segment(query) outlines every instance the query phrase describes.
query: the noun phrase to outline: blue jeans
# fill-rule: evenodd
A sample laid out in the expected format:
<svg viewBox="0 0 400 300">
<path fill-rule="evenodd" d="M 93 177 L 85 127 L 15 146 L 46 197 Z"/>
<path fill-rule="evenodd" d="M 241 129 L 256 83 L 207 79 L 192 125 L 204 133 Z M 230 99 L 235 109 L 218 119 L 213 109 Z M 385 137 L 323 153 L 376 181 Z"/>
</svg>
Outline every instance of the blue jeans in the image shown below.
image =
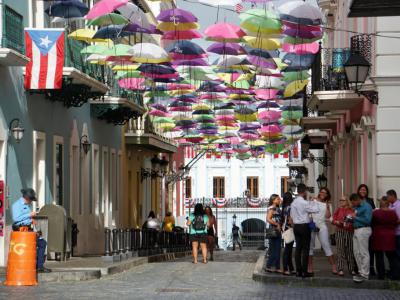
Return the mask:
<svg viewBox="0 0 400 300">
<path fill-rule="evenodd" d="M 44 267 L 45 259 L 45 253 L 47 242 L 42 238 L 37 237 L 37 269 L 40 269 Z"/>
<path fill-rule="evenodd" d="M 280 264 L 281 244 L 281 236 L 276 237 L 278 238 L 271 238 L 269 244 L 269 254 L 266 267 L 268 268 L 275 267 L 277 270 L 280 269 Z"/>
</svg>

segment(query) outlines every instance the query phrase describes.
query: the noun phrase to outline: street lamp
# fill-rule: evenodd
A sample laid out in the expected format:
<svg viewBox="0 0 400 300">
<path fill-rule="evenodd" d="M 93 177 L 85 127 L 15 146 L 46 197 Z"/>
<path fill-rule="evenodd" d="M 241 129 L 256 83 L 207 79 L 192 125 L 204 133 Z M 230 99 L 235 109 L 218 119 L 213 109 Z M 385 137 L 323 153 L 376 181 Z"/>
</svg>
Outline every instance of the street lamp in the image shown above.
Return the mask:
<svg viewBox="0 0 400 300">
<path fill-rule="evenodd" d="M 297 186 L 302 183 L 303 179 L 302 175 L 299 173 L 298 173 L 295 178 L 294 181 L 295 181 L 295 185 Z"/>
<path fill-rule="evenodd" d="M 320 189 L 322 188 L 326 188 L 327 186 L 327 181 L 328 181 L 325 175 L 324 174 L 320 174 L 316 180 L 318 185 L 319 190 Z"/>
<path fill-rule="evenodd" d="M 86 135 L 82 135 L 80 141 L 81 148 L 82 148 L 85 154 L 87 154 L 89 152 L 91 145 L 91 144 L 88 139 L 88 136 Z"/>
<path fill-rule="evenodd" d="M 235 213 L 232 218 L 233 220 L 233 224 L 236 224 L 236 221 L 237 217 Z"/>
<path fill-rule="evenodd" d="M 165 175 L 167 174 L 169 162 L 164 156 L 160 161 L 159 159 L 159 163 L 161 170 L 162 174 Z"/>
<path fill-rule="evenodd" d="M 365 82 L 368 76 L 371 67 L 371 63 L 369 63 L 357 50 L 351 54 L 349 58 L 344 65 L 345 72 L 347 81 L 349 85 L 354 87 L 354 91 L 359 95 L 365 96 L 368 100 L 374 104 L 378 104 L 378 93 L 375 91 L 360 91 L 361 87 Z"/>
<path fill-rule="evenodd" d="M 301 151 L 304 157 L 305 155 L 306 157 L 306 155 L 309 151 L 311 145 L 311 141 L 308 135 L 305 135 L 301 140 Z"/>
<path fill-rule="evenodd" d="M 18 143 L 22 140 L 24 133 L 25 130 L 21 125 L 20 119 L 16 118 L 12 120 L 9 125 L 9 130 L 16 141 Z"/>
</svg>

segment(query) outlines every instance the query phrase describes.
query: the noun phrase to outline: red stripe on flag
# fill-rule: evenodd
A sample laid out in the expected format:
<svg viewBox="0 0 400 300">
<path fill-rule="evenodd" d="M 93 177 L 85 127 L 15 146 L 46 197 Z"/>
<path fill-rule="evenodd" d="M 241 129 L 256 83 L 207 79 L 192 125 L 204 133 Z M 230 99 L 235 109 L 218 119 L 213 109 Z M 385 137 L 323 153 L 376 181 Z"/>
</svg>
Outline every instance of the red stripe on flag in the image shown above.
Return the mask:
<svg viewBox="0 0 400 300">
<path fill-rule="evenodd" d="M 279 154 L 274 154 L 274 158 L 276 159 L 279 158 Z"/>
<path fill-rule="evenodd" d="M 59 38 L 56 44 L 57 50 L 57 62 L 55 75 L 54 82 L 54 88 L 59 90 L 62 86 L 62 79 L 64 63 L 64 33 L 62 33 Z"/>
<path fill-rule="evenodd" d="M 25 73 L 25 78 L 24 83 L 25 89 L 30 89 L 31 84 L 32 72 L 32 68 L 33 62 L 31 58 L 30 61 L 26 64 Z M 28 33 L 26 32 L 25 31 L 24 36 L 25 34 L 26 56 L 32 58 L 32 41 Z"/>
<path fill-rule="evenodd" d="M 40 58 L 40 64 L 39 79 L 38 88 L 41 89 L 46 89 L 47 76 L 48 68 L 48 55 L 44 56 L 45 55 L 41 55 Z"/>
<path fill-rule="evenodd" d="M 288 157 L 289 159 L 289 153 L 287 152 L 283 154 L 283 157 L 287 159 Z"/>
</svg>

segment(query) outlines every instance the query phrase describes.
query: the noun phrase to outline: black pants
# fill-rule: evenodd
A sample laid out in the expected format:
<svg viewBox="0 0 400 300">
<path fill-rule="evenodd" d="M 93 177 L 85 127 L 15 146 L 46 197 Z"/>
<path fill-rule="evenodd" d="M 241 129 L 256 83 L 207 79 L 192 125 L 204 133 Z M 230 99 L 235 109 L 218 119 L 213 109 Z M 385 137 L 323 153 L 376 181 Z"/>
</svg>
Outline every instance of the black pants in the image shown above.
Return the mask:
<svg viewBox="0 0 400 300">
<path fill-rule="evenodd" d="M 397 260 L 396 253 L 393 251 L 375 251 L 376 265 L 377 272 L 378 276 L 378 279 L 384 279 L 385 277 L 386 269 L 385 271 L 384 254 L 385 254 L 387 259 L 388 259 L 390 271 L 389 276 L 393 279 L 398 279 Z"/>
<path fill-rule="evenodd" d="M 290 272 L 294 271 L 292 256 L 292 250 L 294 245 L 294 241 L 286 245 L 285 243 L 285 245 L 283 253 L 283 270 L 286 271 L 290 271 Z"/>
<path fill-rule="evenodd" d="M 240 251 L 242 248 L 242 246 L 239 240 L 239 237 L 237 237 L 233 236 L 233 240 L 232 241 L 233 245 L 233 249 L 231 250 L 235 251 L 236 246 L 236 242 L 239 246 Z"/>
<path fill-rule="evenodd" d="M 295 237 L 296 245 L 295 255 L 296 271 L 299 275 L 303 275 L 307 273 L 308 261 L 310 246 L 311 236 L 311 232 L 309 228 L 307 223 L 302 224 L 294 224 L 293 228 Z"/>
</svg>

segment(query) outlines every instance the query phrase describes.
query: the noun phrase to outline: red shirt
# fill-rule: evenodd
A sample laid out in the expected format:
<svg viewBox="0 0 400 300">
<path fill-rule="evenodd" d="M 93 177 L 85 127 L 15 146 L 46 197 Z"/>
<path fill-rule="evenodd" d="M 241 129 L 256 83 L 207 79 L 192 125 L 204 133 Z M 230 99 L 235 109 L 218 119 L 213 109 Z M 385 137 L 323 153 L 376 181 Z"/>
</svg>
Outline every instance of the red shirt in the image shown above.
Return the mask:
<svg viewBox="0 0 400 300">
<path fill-rule="evenodd" d="M 344 207 L 340 207 L 336 209 L 333 215 L 332 224 L 336 226 L 336 230 L 345 230 L 353 232 L 353 228 L 352 223 L 348 222 L 344 222 L 345 217 L 350 214 L 353 214 L 354 212 L 352 208 Z"/>
<path fill-rule="evenodd" d="M 372 224 L 372 247 L 373 251 L 396 251 L 396 240 L 395 231 L 397 226 L 397 222 L 398 218 L 394 210 L 387 210 L 377 209 L 373 211 Z"/>
</svg>

